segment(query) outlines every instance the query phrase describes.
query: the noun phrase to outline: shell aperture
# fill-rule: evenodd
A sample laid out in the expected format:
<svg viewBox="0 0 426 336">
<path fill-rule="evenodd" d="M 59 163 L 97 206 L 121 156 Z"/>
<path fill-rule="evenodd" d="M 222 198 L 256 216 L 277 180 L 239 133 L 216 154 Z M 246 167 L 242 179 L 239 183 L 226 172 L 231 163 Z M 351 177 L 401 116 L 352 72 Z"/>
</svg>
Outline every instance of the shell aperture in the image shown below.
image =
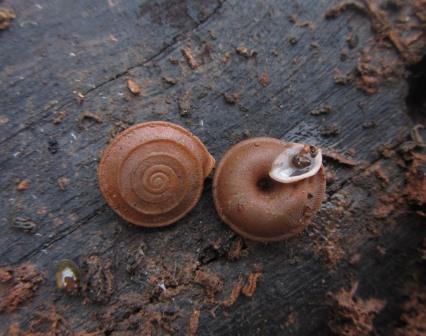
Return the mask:
<svg viewBox="0 0 426 336">
<path fill-rule="evenodd" d="M 282 183 L 291 183 L 299 181 L 312 176 L 318 172 L 322 165 L 322 155 L 321 150 L 317 147 L 310 145 L 294 143 L 289 143 L 287 148 L 279 155 L 277 157 L 273 163 L 269 174 L 272 179 Z"/>
</svg>

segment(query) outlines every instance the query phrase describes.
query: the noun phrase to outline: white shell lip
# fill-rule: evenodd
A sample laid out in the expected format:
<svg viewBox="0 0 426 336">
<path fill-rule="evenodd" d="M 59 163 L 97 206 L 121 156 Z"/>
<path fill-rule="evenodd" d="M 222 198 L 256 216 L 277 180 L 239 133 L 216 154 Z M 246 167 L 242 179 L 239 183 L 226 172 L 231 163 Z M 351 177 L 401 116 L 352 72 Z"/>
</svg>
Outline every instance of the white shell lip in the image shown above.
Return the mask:
<svg viewBox="0 0 426 336">
<path fill-rule="evenodd" d="M 317 147 L 317 154 L 308 168 L 307 172 L 297 175 L 292 176 L 292 174 L 298 170 L 298 168 L 294 167 L 291 162 L 292 158 L 302 150 L 303 150 L 306 144 L 292 143 L 288 143 L 289 146 L 282 153 L 277 156 L 272 165 L 269 175 L 272 179 L 281 183 L 292 183 L 297 182 L 315 175 L 320 169 L 322 165 L 322 154 L 321 149 Z"/>
</svg>

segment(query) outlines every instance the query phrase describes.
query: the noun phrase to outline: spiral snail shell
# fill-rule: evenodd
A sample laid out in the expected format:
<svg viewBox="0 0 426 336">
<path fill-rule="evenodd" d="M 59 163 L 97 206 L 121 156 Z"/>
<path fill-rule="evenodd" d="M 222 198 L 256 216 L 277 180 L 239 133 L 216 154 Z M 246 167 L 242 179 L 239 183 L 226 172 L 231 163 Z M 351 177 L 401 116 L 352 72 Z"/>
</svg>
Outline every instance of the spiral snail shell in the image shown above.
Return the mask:
<svg viewBox="0 0 426 336">
<path fill-rule="evenodd" d="M 204 180 L 210 173 L 216 161 L 208 152 L 201 140 L 184 128 L 169 122 L 154 121 L 135 125 L 119 134 L 106 149 L 103 154 L 98 169 L 98 178 L 101 191 L 105 199 L 115 212 L 126 220 L 134 224 L 147 227 L 159 227 L 171 224 L 186 215 L 195 205 L 201 196 Z"/>
<path fill-rule="evenodd" d="M 315 147 L 291 143 L 287 143 L 271 138 L 253 138 L 239 143 L 231 148 L 222 159 L 216 171 L 213 182 L 213 193 L 215 205 L 219 216 L 235 231 L 246 238 L 258 241 L 275 241 L 287 239 L 301 232 L 308 224 L 314 215 L 319 209 L 325 193 L 325 176 L 321 161 L 317 161 L 320 153 Z"/>
</svg>

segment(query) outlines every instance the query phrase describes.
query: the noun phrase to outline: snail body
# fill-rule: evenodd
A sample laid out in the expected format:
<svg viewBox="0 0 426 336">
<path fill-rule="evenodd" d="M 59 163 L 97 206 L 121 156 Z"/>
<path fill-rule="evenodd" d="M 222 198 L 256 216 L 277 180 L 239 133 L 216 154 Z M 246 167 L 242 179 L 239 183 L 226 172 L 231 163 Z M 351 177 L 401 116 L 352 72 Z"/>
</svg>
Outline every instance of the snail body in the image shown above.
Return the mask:
<svg viewBox="0 0 426 336">
<path fill-rule="evenodd" d="M 119 134 L 106 149 L 103 154 L 98 169 L 98 178 L 101 191 L 107 202 L 118 215 L 134 224 L 147 227 L 159 227 L 169 225 L 183 217 L 195 206 L 201 195 L 205 178 L 210 174 L 215 162 L 200 139 L 182 127 L 168 122 L 155 121 L 138 124 L 133 126 Z"/>
<path fill-rule="evenodd" d="M 293 183 L 315 175 L 320 169 L 322 165 L 322 154 L 320 149 L 315 146 L 295 143 L 287 143 L 285 149 L 275 159 L 270 170 L 269 175 L 272 179 L 282 183 Z"/>
<path fill-rule="evenodd" d="M 302 145 L 287 143 L 271 138 L 253 138 L 239 143 L 230 149 L 225 155 L 218 166 L 213 183 L 213 193 L 215 205 L 219 215 L 231 228 L 244 237 L 252 240 L 263 241 L 275 241 L 287 239 L 301 232 L 307 225 L 313 216 L 319 209 L 325 193 L 325 175 L 321 164 L 307 162 L 304 157 L 293 159 L 296 154 L 306 155 L 300 150 L 306 148 Z M 293 167 L 298 175 L 309 173 L 296 181 L 292 180 L 292 173 L 278 174 L 280 178 L 284 178 L 285 183 L 272 178 L 276 172 L 273 166 L 284 162 L 285 169 Z M 312 162 L 318 154 L 313 153 Z M 318 169 L 314 174 L 311 169 Z M 304 171 L 309 166 L 311 170 Z"/>
</svg>

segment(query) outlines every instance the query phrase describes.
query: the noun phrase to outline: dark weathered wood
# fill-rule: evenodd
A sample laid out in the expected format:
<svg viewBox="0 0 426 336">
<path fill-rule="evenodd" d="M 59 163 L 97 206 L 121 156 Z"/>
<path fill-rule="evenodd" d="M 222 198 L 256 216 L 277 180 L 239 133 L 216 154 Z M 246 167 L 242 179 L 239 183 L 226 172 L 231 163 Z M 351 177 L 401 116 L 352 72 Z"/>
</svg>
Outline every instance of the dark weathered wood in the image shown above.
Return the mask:
<svg viewBox="0 0 426 336">
<path fill-rule="evenodd" d="M 327 323 L 333 318 L 327 293 L 350 287 L 351 282 L 359 281 L 359 297 L 373 297 L 388 301 L 385 309 L 377 315 L 375 326 L 380 334 L 388 335 L 401 326 L 400 316 L 408 285 L 419 272 L 419 251 L 425 231 L 421 218 L 403 201 L 386 218 L 378 219 L 374 212 L 381 196 L 399 192 L 404 188 L 406 168 L 397 166 L 394 159 L 383 158 L 376 149 L 387 142 L 397 149 L 406 139 L 407 132 L 413 125 L 404 102 L 409 85 L 403 78 L 383 84 L 377 94 L 367 95 L 351 83 L 344 86 L 335 84 L 335 68 L 346 74 L 354 70 L 361 50 L 373 36 L 367 17 L 346 12 L 332 21 L 324 20 L 324 13 L 337 1 L 207 1 L 46 1 L 30 4 L 26 1 L 10 2 L 17 16 L 9 30 L 0 31 L 0 116 L 9 120 L 0 126 L 0 228 L 0 266 L 16 266 L 29 261 L 46 275 L 32 299 L 26 300 L 15 313 L 0 315 L 0 328 L 6 332 L 13 321 L 27 331 L 36 309 L 49 312 L 54 305 L 71 331 L 136 332 L 129 321 L 133 318 L 147 331 L 147 316 L 154 311 L 169 317 L 175 334 L 187 334 L 192 311 L 201 309 L 198 335 L 254 335 L 283 334 L 314 335 L 331 333 Z M 327 199 L 315 221 L 301 236 L 285 242 L 270 244 L 244 242 L 242 257 L 237 260 L 227 257 L 227 252 L 239 239 L 219 219 L 214 209 L 209 178 L 202 199 L 191 213 L 174 225 L 163 229 L 141 229 L 126 223 L 115 215 L 102 199 L 97 184 L 96 171 L 100 153 L 114 134 L 132 124 L 150 120 L 168 120 L 185 126 L 199 136 L 218 160 L 230 146 L 247 137 L 270 136 L 290 141 L 308 142 L 343 153 L 355 149 L 354 160 L 364 163 L 354 168 L 326 160 L 327 169 L 335 173 L 336 180 L 329 186 Z M 90 255 L 99 256 L 105 270 L 109 261 L 115 290 L 102 302 L 84 302 L 83 295 L 71 298 L 55 289 L 54 278 L 55 265 L 63 258 L 74 259 L 82 268 Z M 194 283 L 192 278 L 176 281 L 182 290 L 172 299 L 156 299 L 154 293 L 159 287 L 149 283 L 149 278 L 191 267 L 197 270 L 208 270 L 223 279 L 225 289 L 217 294 L 217 301 L 226 300 L 241 275 L 245 281 L 249 272 L 260 271 L 262 275 L 252 299 L 241 295 L 233 306 L 224 308 L 208 299 L 201 285 Z M 347 46 L 346 38 L 350 31 L 358 36 L 360 42 L 345 61 L 341 61 L 340 50 Z M 380 189 L 381 180 L 368 172 L 376 163 L 384 166 L 391 182 Z M 191 111 L 186 117 L 179 113 L 179 98 L 191 91 Z M 30 233 L 14 228 L 14 223 L 23 219 L 36 223 L 36 229 Z M 182 47 L 191 50 L 200 66 L 193 70 L 182 54 Z M 141 86 L 141 95 L 135 96 L 128 91 L 126 82 L 130 77 Z M 323 128 L 335 123 L 341 132 L 336 136 L 321 136 Z M 289 20 L 289 15 L 297 15 L 301 21 L 310 21 L 315 28 L 300 27 Z M 315 117 L 309 112 L 329 104 L 333 112 Z M 236 105 L 227 103 L 223 95 L 236 92 L 241 96 Z M 257 54 L 246 58 L 234 50 L 242 45 Z M 17 191 L 16 184 L 25 178 L 30 182 L 27 191 Z M 129 258 L 142 244 L 145 256 Z M 81 116 L 86 112 L 95 113 L 103 122 Z M 61 111 L 66 114 L 59 124 L 51 122 Z M 62 176 L 70 180 L 61 190 L 57 183 Z M 125 295 L 138 298 L 139 304 L 126 303 Z M 263 86 L 259 79 L 266 72 L 271 82 Z M 378 125 L 373 128 L 362 127 L 372 120 Z M 358 263 L 349 262 L 355 254 L 361 255 Z M 292 312 L 296 322 L 285 325 Z M 163 80 L 165 76 L 176 80 L 176 84 Z M 168 332 L 154 323 L 154 327 L 164 334 Z"/>
</svg>

